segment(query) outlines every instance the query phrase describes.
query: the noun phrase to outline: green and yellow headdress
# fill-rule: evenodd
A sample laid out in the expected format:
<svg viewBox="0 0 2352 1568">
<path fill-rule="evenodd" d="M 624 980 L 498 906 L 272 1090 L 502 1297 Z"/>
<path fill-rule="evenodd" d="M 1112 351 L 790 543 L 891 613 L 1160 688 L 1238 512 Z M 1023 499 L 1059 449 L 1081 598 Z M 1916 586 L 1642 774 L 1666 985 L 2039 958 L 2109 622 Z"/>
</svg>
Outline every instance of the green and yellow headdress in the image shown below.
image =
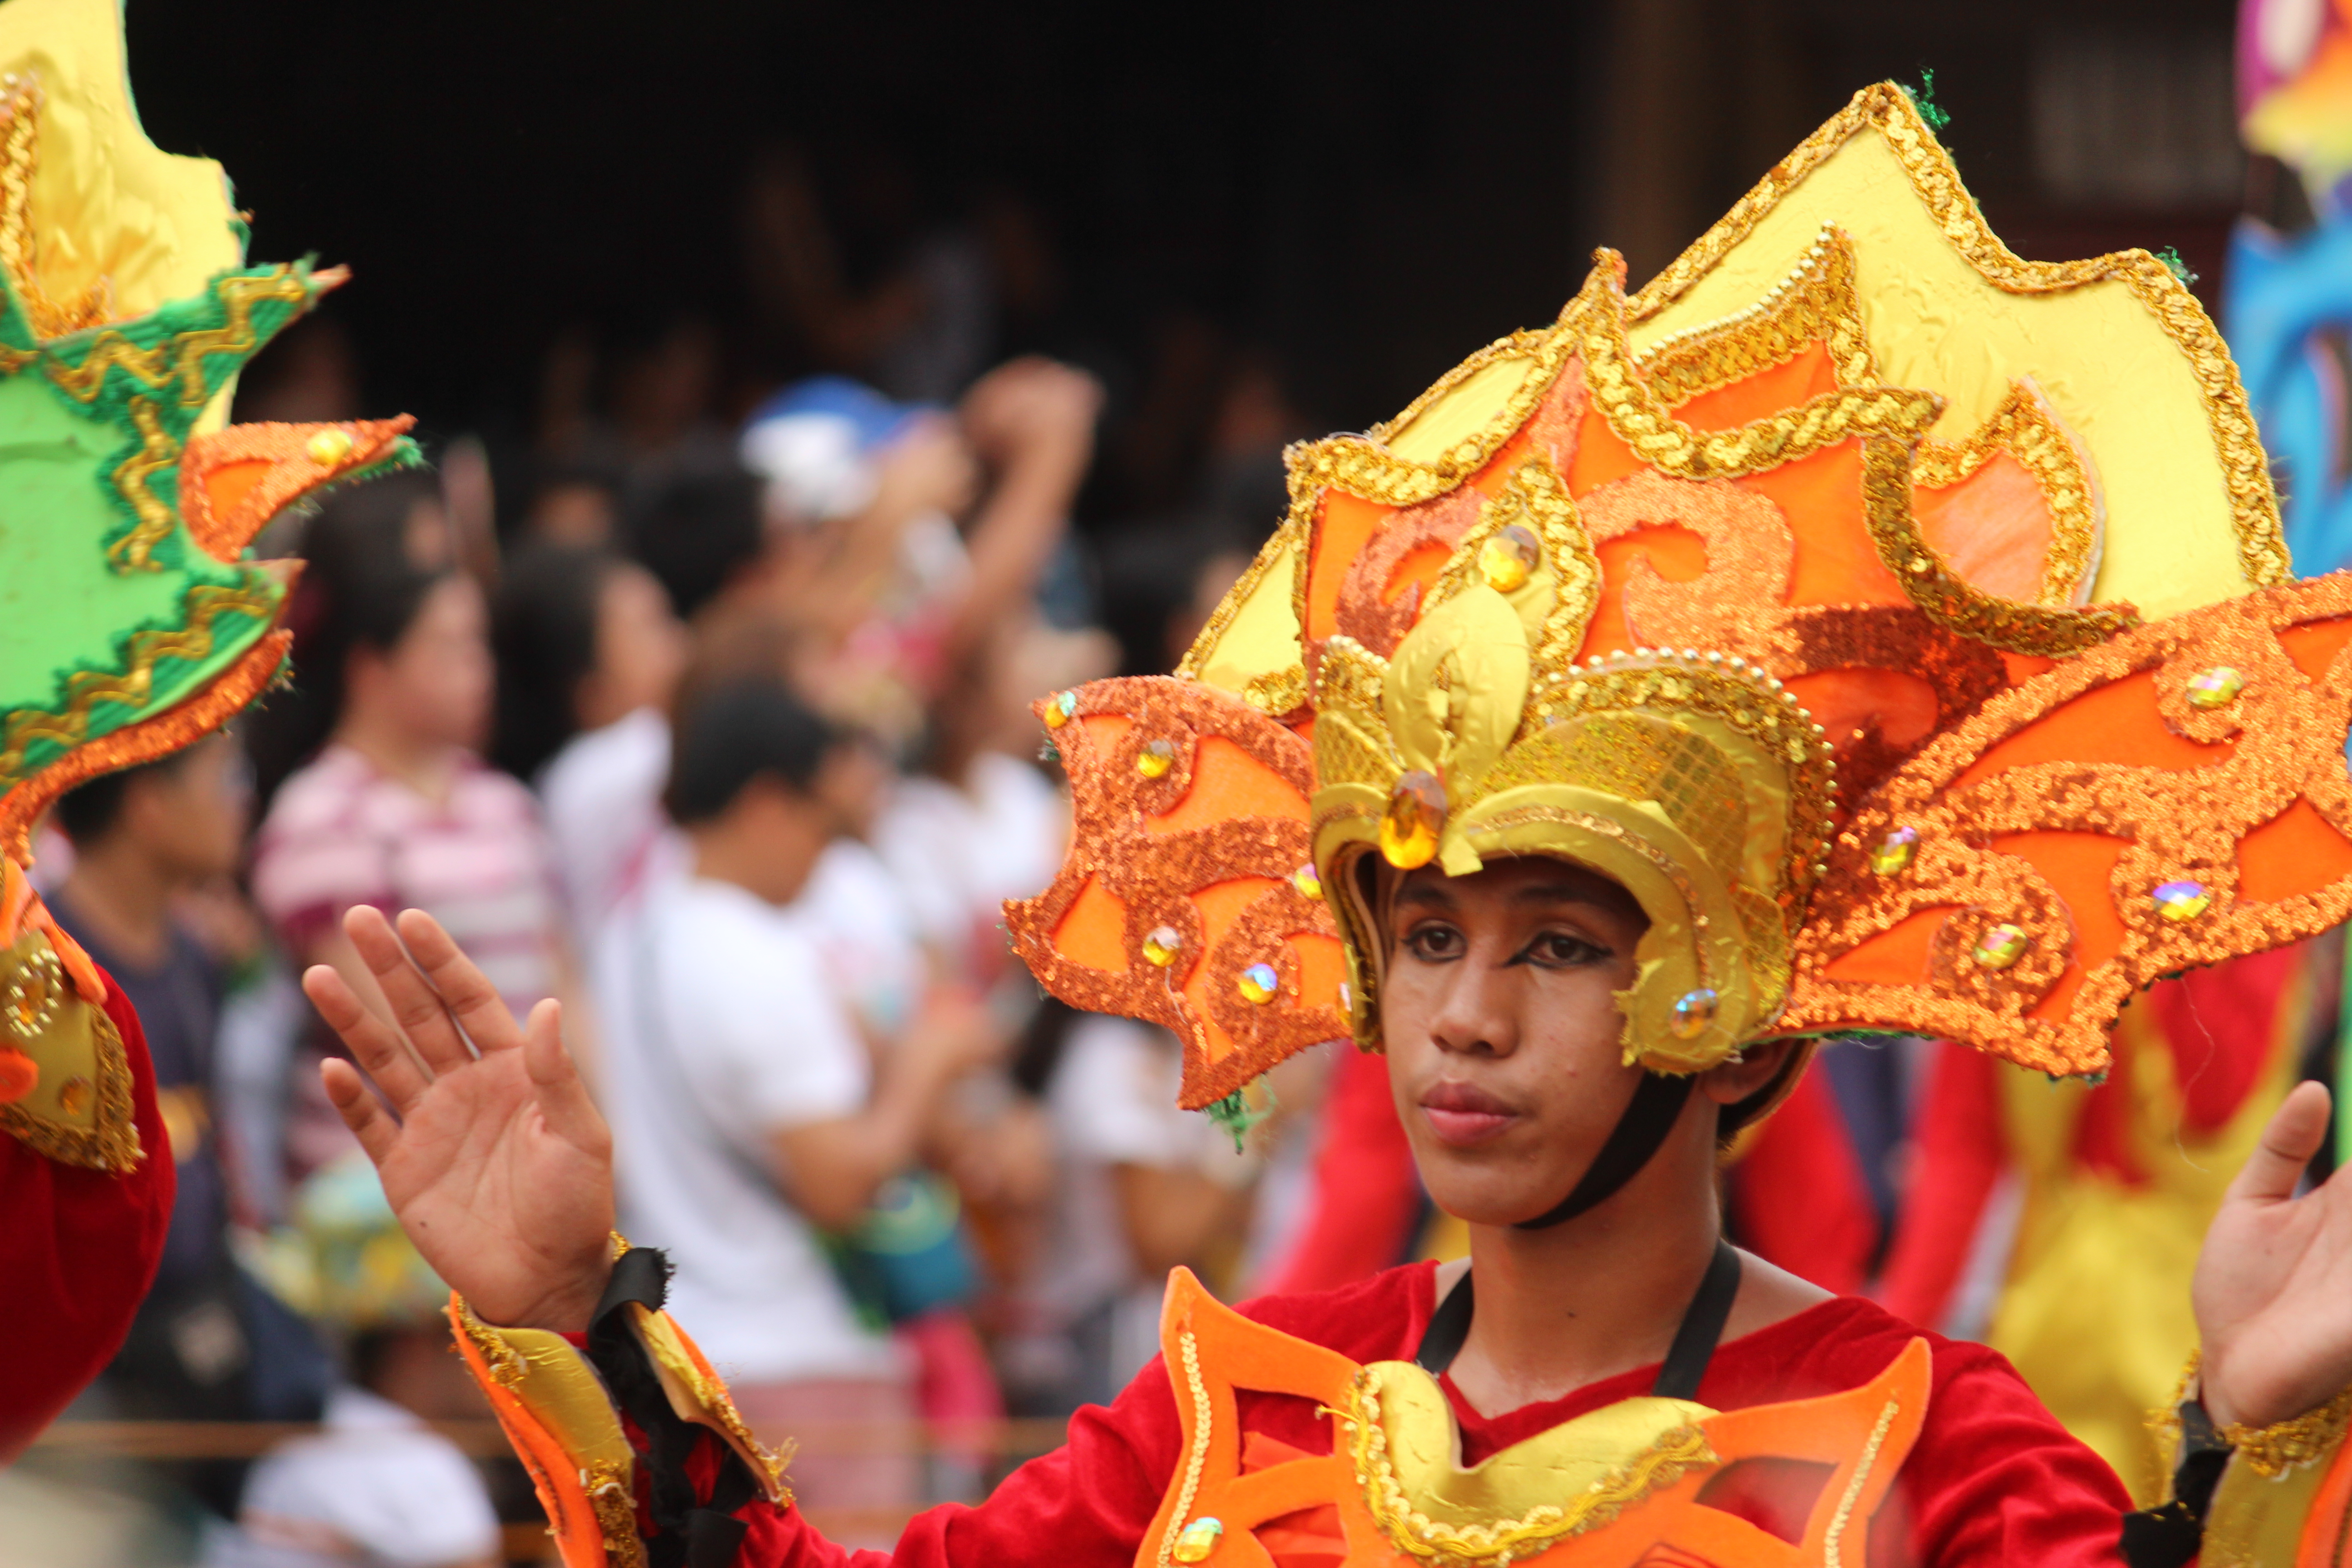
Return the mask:
<svg viewBox="0 0 2352 1568">
<path fill-rule="evenodd" d="M 41 910 L 24 880 L 32 824 L 58 794 L 89 776 L 163 755 L 216 727 L 255 698 L 284 662 L 290 565 L 247 559 L 248 541 L 273 514 L 306 491 L 416 458 L 403 420 L 230 426 L 226 414 L 239 367 L 343 276 L 309 265 L 246 266 L 244 228 L 217 163 L 164 153 L 146 140 L 131 106 L 117 0 L 9 0 L 0 6 L 0 1124 L 59 1159 L 119 1167 L 137 1156 L 119 1043 L 95 1008 L 68 1005 L 99 1001 L 97 974 Z"/>
</svg>

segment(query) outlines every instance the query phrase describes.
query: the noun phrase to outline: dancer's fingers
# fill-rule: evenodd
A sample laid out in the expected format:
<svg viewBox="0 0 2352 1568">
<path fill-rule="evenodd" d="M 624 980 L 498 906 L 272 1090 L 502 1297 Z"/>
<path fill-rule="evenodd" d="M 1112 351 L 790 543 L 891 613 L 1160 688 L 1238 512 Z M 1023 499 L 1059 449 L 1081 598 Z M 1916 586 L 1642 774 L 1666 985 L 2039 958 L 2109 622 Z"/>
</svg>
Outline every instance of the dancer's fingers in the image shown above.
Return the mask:
<svg viewBox="0 0 2352 1568">
<path fill-rule="evenodd" d="M 328 964 L 310 967 L 302 977 L 303 989 L 320 1013 L 395 1107 L 405 1111 L 432 1082 L 400 1035 L 362 1005 L 343 976 Z"/>
<path fill-rule="evenodd" d="M 483 1053 L 519 1047 L 525 1036 L 499 993 L 433 917 L 420 910 L 403 910 L 397 924 L 398 934 L 432 988 L 476 1047 Z"/>
</svg>

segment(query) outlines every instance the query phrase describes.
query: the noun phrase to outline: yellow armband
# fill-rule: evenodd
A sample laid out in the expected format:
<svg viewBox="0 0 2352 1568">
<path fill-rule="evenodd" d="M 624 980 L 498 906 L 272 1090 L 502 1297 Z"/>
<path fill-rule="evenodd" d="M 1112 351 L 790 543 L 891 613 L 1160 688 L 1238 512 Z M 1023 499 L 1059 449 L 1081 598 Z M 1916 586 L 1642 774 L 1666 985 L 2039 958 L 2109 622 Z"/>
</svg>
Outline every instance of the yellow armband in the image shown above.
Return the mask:
<svg viewBox="0 0 2352 1568">
<path fill-rule="evenodd" d="M 2317 1407 L 2288 1421 L 2256 1428 L 2232 1423 L 2220 1426 L 2217 1436 L 2231 1450 L 2206 1513 L 2201 1563 L 2208 1568 L 2236 1568 L 2242 1564 L 2278 1565 L 2282 1568 L 2336 1568 L 2352 1544 L 2352 1461 L 2344 1440 L 2352 1415 L 2352 1388 Z M 2153 1420 L 2168 1468 L 2178 1464 L 2181 1438 L 2180 1403 L 2194 1396 L 2199 1361 L 2193 1353 L 2171 1407 Z"/>
</svg>

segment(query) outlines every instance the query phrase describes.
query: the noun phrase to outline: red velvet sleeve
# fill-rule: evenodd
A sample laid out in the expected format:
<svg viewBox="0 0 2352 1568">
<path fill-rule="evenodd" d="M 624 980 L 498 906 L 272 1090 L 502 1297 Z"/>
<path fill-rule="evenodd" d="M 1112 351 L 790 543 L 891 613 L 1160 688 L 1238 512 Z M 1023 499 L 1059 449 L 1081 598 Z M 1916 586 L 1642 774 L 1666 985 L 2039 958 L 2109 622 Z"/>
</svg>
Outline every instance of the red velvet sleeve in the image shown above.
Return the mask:
<svg viewBox="0 0 2352 1568">
<path fill-rule="evenodd" d="M 1881 1291 L 1882 1303 L 1897 1317 L 1933 1329 L 1946 1311 L 1948 1297 L 1968 1258 L 1985 1207 L 2007 1158 L 1995 1062 L 1984 1054 L 1947 1042 L 1938 1047 L 1934 1072 L 1918 1121 L 1917 1152 Z"/>
<path fill-rule="evenodd" d="M 1268 1296 L 1313 1293 L 1363 1280 L 1401 1260 L 1421 1195 L 1408 1139 L 1393 1109 L 1384 1056 L 1351 1051 L 1344 1056 L 1327 1103 L 1323 1139 L 1314 1167 L 1313 1208 L 1292 1251 L 1264 1286 Z"/>
<path fill-rule="evenodd" d="M 0 1464 L 13 1458 L 106 1365 L 121 1343 L 160 1259 L 175 1190 L 174 1164 L 157 1107 L 153 1070 L 137 1014 L 109 975 L 104 1007 L 121 1037 L 133 1082 L 133 1117 L 144 1154 L 133 1171 L 119 1173 L 57 1163 L 0 1132 L 0 1344 L 9 1348 L 0 1358 Z"/>
<path fill-rule="evenodd" d="M 1878 1222 L 1847 1126 L 1825 1074 L 1817 1068 L 1804 1075 L 1786 1102 L 1763 1124 L 1727 1183 L 1737 1240 L 1743 1247 L 1834 1294 L 1853 1294 L 1864 1285 L 1878 1240 Z"/>
</svg>

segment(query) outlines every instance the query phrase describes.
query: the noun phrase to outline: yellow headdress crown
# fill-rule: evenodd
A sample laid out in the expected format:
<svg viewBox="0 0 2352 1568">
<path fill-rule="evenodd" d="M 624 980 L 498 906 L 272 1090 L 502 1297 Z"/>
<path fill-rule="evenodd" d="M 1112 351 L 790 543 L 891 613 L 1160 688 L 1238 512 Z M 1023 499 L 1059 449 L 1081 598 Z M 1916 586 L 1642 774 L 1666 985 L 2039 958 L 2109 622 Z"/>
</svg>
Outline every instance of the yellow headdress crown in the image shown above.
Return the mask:
<svg viewBox="0 0 2352 1568">
<path fill-rule="evenodd" d="M 1187 1040 L 1186 1104 L 1210 1104 L 1300 1045 L 1348 1032 L 1376 1044 L 1381 948 L 1358 868 L 1367 855 L 1465 874 L 1496 854 L 1559 855 L 1623 882 L 1651 917 L 1626 1008 L 1628 1056 L 1661 1071 L 1695 1070 L 1759 1037 L 1873 1029 L 1943 1033 L 2055 1073 L 2098 1072 L 2116 1009 L 2159 973 L 2294 940 L 2352 912 L 2352 804 L 2341 752 L 2352 707 L 2352 581 L 2289 584 L 2274 499 L 2234 370 L 2204 312 L 2163 262 L 2139 250 L 2063 265 L 2021 262 L 1992 236 L 1903 90 L 1868 88 L 1631 300 L 1611 252 L 1554 325 L 1481 350 L 1387 426 L 1292 450 L 1290 513 L 1171 679 L 1099 682 L 1040 704 L 1075 788 L 1077 841 L 1052 889 L 1007 909 L 1017 944 L 1048 987 L 1076 1004 L 1162 1021 Z"/>
</svg>

